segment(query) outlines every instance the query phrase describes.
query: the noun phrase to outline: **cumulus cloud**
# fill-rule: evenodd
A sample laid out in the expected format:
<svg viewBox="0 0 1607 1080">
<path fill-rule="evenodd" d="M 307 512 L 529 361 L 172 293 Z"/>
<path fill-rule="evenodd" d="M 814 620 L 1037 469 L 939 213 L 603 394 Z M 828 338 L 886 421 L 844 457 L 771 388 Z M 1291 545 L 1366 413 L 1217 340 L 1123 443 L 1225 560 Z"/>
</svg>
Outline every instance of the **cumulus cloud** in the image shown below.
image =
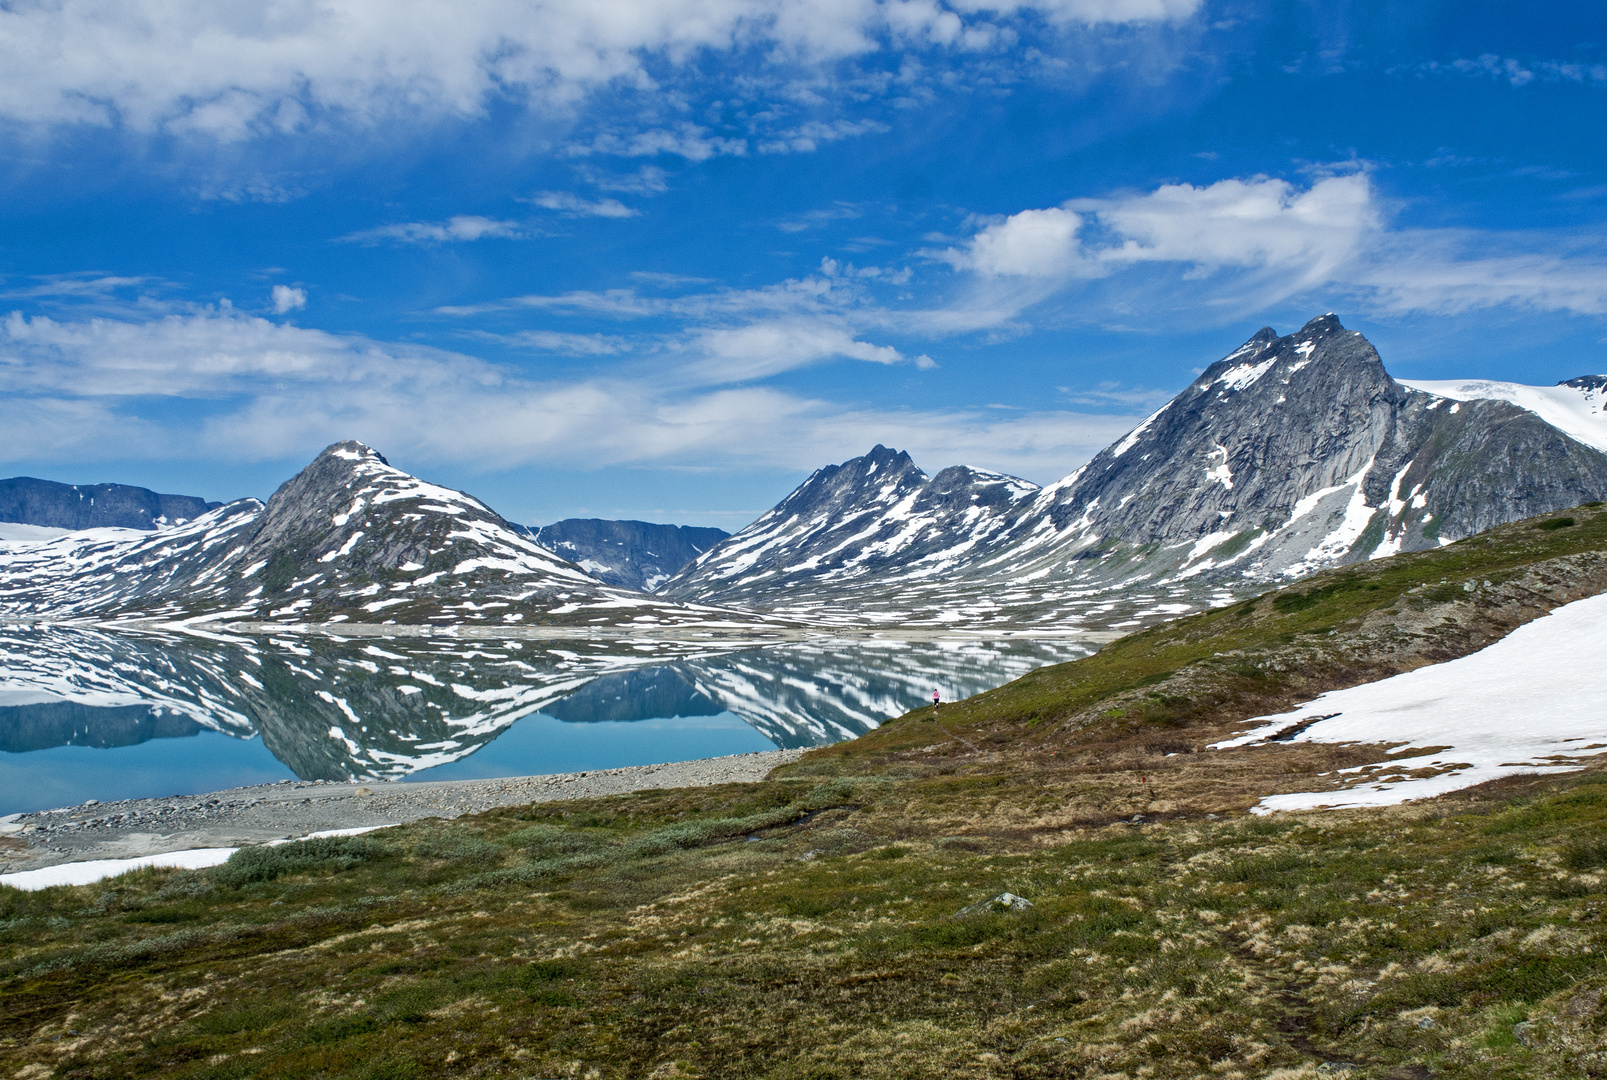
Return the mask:
<svg viewBox="0 0 1607 1080">
<path fill-rule="evenodd" d="M 291 311 L 305 308 L 307 299 L 307 292 L 301 288 L 277 284 L 272 287 L 271 294 L 272 303 L 275 314 L 283 315 Z"/>
<path fill-rule="evenodd" d="M 932 464 L 963 462 L 1053 480 L 1131 427 L 1132 418 L 1057 411 L 1001 414 L 990 410 L 855 410 L 835 402 L 757 386 L 686 386 L 674 379 L 592 377 L 568 381 L 539 379 L 459 353 L 310 330 L 221 309 L 139 322 L 99 319 L 70 322 L 13 314 L 0 322 L 0 457 L 27 461 L 46 445 L 56 460 L 108 454 L 170 458 L 204 454 L 226 460 L 304 459 L 335 439 L 354 437 L 417 460 L 500 468 L 531 462 L 593 466 L 615 463 L 808 467 L 858 454 L 877 441 L 907 447 Z M 160 403 L 175 398 L 227 402 L 198 426 Z M 858 351 L 874 363 L 893 359 L 878 347 L 851 340 L 818 340 L 813 349 Z"/>
<path fill-rule="evenodd" d="M 1208 186 L 1166 185 L 1147 195 L 1127 199 L 1079 201 L 1075 204 L 1093 212 L 1123 240 L 1118 246 L 1098 251 L 1097 258 L 1107 262 L 1184 262 L 1203 268 L 1232 267 L 1273 268 L 1294 273 L 1302 285 L 1328 279 L 1337 268 L 1351 261 L 1383 224 L 1370 179 L 1359 173 L 1322 179 L 1303 192 L 1280 178 L 1226 179 Z"/>
<path fill-rule="evenodd" d="M 1034 277 L 1093 276 L 1100 272 L 1097 262 L 1086 255 L 1078 235 L 1084 220 L 1076 213 L 1060 208 L 1023 211 L 984 228 L 975 235 L 964 249 L 950 249 L 942 256 L 957 268 L 970 269 L 987 276 Z"/>
<path fill-rule="evenodd" d="M 434 244 L 495 238 L 517 239 L 525 235 L 524 229 L 517 222 L 472 215 L 458 215 L 441 222 L 418 222 L 394 224 L 352 233 L 339 238 L 342 242 L 365 243 L 389 242 L 411 244 Z"/>
<path fill-rule="evenodd" d="M 1498 305 L 1593 314 L 1607 310 L 1607 258 L 1575 239 L 1552 235 L 1393 228 L 1383 200 L 1367 174 L 1358 172 L 1318 179 L 1304 189 L 1278 177 L 1229 178 L 1209 185 L 1171 184 L 1149 192 L 1098 199 L 1072 199 L 1058 207 L 1027 210 L 984 225 L 963 245 L 930 254 L 985 281 L 1031 283 L 1017 294 L 1016 311 L 1061 287 L 1146 266 L 1181 268 L 1186 287 L 1173 280 L 1165 286 L 1172 297 L 1187 294 L 1195 302 L 1238 313 L 1309 292 L 1344 295 L 1377 311 L 1450 313 Z"/>
<path fill-rule="evenodd" d="M 1057 23 L 1118 23 L 1185 19 L 1195 12 L 1199 0 L 954 0 L 840 0 L 827 4 L 801 0 L 639 0 L 626 4 L 600 4 L 590 0 L 495 0 L 457 6 L 428 0 L 332 0 L 247 7 L 190 0 L 15 0 L 0 9 L 0 117 L 25 123 L 121 125 L 136 131 L 200 132 L 223 139 L 306 130 L 331 121 L 367 125 L 388 119 L 478 115 L 498 96 L 563 110 L 603 85 L 651 86 L 650 66 L 693 64 L 708 52 L 750 51 L 807 62 L 822 62 L 868 53 L 896 39 L 959 47 L 976 46 L 998 32 L 993 23 L 1039 14 Z"/>
</svg>

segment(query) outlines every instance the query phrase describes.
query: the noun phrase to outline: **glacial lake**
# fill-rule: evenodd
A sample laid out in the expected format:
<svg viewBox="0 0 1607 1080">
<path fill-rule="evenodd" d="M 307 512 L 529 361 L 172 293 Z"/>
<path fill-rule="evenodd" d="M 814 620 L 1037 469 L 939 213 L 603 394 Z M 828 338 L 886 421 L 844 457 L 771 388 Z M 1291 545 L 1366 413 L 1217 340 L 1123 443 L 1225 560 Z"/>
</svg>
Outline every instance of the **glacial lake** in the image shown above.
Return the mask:
<svg viewBox="0 0 1607 1080">
<path fill-rule="evenodd" d="M 76 628 L 0 627 L 0 815 L 125 798 L 177 796 L 282 779 L 446 780 L 582 771 L 830 743 L 852 738 L 931 699 L 934 688 L 953 701 L 1002 684 L 1039 667 L 1088 655 L 1095 646 L 1067 639 L 910 641 L 838 638 L 768 644 L 645 640 L 487 640 L 450 637 L 214 636 L 115 633 Z"/>
</svg>

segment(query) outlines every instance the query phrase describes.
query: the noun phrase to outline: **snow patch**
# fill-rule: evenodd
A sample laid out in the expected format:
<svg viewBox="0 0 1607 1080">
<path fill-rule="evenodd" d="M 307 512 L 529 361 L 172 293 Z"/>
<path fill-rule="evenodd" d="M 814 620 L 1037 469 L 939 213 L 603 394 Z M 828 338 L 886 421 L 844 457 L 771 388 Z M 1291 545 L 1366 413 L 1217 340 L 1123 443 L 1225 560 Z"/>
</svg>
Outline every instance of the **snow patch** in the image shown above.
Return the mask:
<svg viewBox="0 0 1607 1080">
<path fill-rule="evenodd" d="M 1527 624 L 1477 653 L 1371 683 L 1325 694 L 1293 712 L 1251 720 L 1258 727 L 1212 748 L 1238 747 L 1265 741 L 1292 727 L 1310 724 L 1292 736 L 1293 741 L 1339 744 L 1384 744 L 1396 747 L 1387 763 L 1341 771 L 1359 782 L 1341 791 L 1288 793 L 1262 798 L 1255 812 L 1392 805 L 1432 797 L 1510 775 L 1572 771 L 1585 767 L 1581 759 L 1607 752 L 1607 736 L 1600 719 L 1607 711 L 1607 685 L 1599 678 L 1599 659 L 1607 647 L 1607 598 L 1606 594 L 1571 603 Z M 1419 769 L 1431 774 L 1415 777 L 1406 774 Z"/>
</svg>

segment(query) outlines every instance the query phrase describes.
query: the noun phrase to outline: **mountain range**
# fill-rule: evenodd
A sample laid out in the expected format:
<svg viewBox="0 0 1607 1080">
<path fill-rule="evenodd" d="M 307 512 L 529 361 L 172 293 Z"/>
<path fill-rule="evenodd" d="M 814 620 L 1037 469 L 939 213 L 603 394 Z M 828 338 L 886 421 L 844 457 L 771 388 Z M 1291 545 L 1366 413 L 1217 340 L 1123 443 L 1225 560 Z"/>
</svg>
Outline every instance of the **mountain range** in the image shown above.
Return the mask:
<svg viewBox="0 0 1607 1080">
<path fill-rule="evenodd" d="M 106 528 L 153 530 L 168 525 L 182 524 L 222 505 L 191 496 L 158 493 L 145 488 L 111 483 L 79 486 L 27 477 L 0 478 L 0 523 L 17 523 L 52 529 L 71 530 Z"/>
<path fill-rule="evenodd" d="M 410 623 L 427 625 L 552 623 L 584 626 L 625 623 L 643 629 L 659 625 L 726 621 L 727 612 L 669 601 L 606 584 L 539 545 L 472 496 L 417 479 L 393 467 L 376 451 L 357 442 L 334 443 L 266 501 L 239 500 L 146 536 L 106 536 L 92 529 L 40 543 L 9 544 L 0 565 L 0 612 L 14 616 L 125 619 Z"/>
<path fill-rule="evenodd" d="M 1601 420 L 1602 378 L 1574 379 L 1553 388 L 1516 388 L 1508 384 L 1404 385 L 1391 378 L 1367 339 L 1326 314 L 1286 337 L 1266 327 L 1201 374 L 1187 389 L 1086 465 L 1047 488 L 976 469 L 951 468 L 929 478 L 905 455 L 879 446 L 863 457 L 818 471 L 776 508 L 696 560 L 658 590 L 665 596 L 817 619 L 873 618 L 905 625 L 1129 625 L 1188 610 L 1334 565 L 1451 542 L 1495 525 L 1601 498 L 1607 491 L 1607 424 Z M 1544 398 L 1556 423 L 1525 405 Z"/>
<path fill-rule="evenodd" d="M 442 624 L 724 626 L 766 619 L 801 625 L 891 626 L 1015 631 L 1127 628 L 1207 606 L 1333 565 L 1449 543 L 1501 523 L 1578 505 L 1607 495 L 1607 377 L 1587 376 L 1544 388 L 1483 381 L 1399 383 L 1366 339 L 1328 314 L 1283 337 L 1267 327 L 1205 370 L 1188 388 L 1083 467 L 1049 486 L 958 465 L 928 477 L 905 453 L 877 445 L 868 455 L 818 470 L 773 509 L 737 533 L 578 518 L 534 531 L 507 521 L 473 497 L 411 477 L 361 443 L 336 443 L 264 503 L 245 499 L 164 524 L 144 537 L 77 531 L 46 542 L 4 544 L 0 566 L 0 613 L 27 616 Z"/>
<path fill-rule="evenodd" d="M 534 541 L 569 560 L 605 583 L 652 593 L 679 570 L 732 534 L 717 528 L 656 524 L 634 520 L 566 519 L 533 531 Z"/>
</svg>

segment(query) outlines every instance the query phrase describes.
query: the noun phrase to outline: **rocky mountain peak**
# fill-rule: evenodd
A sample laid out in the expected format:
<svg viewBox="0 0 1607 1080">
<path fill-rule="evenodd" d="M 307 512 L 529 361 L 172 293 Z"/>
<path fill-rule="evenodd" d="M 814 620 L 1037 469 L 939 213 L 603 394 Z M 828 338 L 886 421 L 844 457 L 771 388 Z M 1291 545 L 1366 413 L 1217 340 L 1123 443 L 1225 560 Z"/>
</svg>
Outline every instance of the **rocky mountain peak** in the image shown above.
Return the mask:
<svg viewBox="0 0 1607 1080">
<path fill-rule="evenodd" d="M 817 470 L 800 487 L 756 522 L 701 556 L 661 587 L 665 595 L 736 601 L 786 588 L 793 583 L 825 583 L 827 588 L 875 586 L 886 569 L 914 565 L 934 581 L 965 561 L 983 556 L 991 544 L 1005 534 L 1039 489 L 1035 484 L 1013 477 L 957 465 L 929 479 L 906 453 L 878 445 L 869 454 Z M 801 592 L 792 599 L 808 602 Z"/>
<path fill-rule="evenodd" d="M 1052 517 L 1058 529 L 1094 515 L 1104 532 L 1137 542 L 1232 533 L 1282 516 L 1313 491 L 1336 486 L 1366 469 L 1392 432 L 1392 409 L 1405 401 L 1406 391 L 1389 376 L 1375 350 L 1360 333 L 1345 330 L 1336 317 L 1326 314 L 1285 337 L 1263 328 L 1244 345 L 1212 365 L 1175 399 L 1091 462 L 1076 483 L 1056 493 Z"/>
<path fill-rule="evenodd" d="M 842 463 L 820 468 L 768 515 L 784 517 L 852 512 L 870 505 L 888 505 L 896 502 L 917 490 L 927 482 L 927 477 L 914 463 L 907 452 L 899 451 L 877 444 L 869 453 Z"/>
<path fill-rule="evenodd" d="M 1559 381 L 1556 385 L 1568 387 L 1584 391 L 1600 391 L 1607 388 L 1607 375 L 1587 375 Z"/>
</svg>

